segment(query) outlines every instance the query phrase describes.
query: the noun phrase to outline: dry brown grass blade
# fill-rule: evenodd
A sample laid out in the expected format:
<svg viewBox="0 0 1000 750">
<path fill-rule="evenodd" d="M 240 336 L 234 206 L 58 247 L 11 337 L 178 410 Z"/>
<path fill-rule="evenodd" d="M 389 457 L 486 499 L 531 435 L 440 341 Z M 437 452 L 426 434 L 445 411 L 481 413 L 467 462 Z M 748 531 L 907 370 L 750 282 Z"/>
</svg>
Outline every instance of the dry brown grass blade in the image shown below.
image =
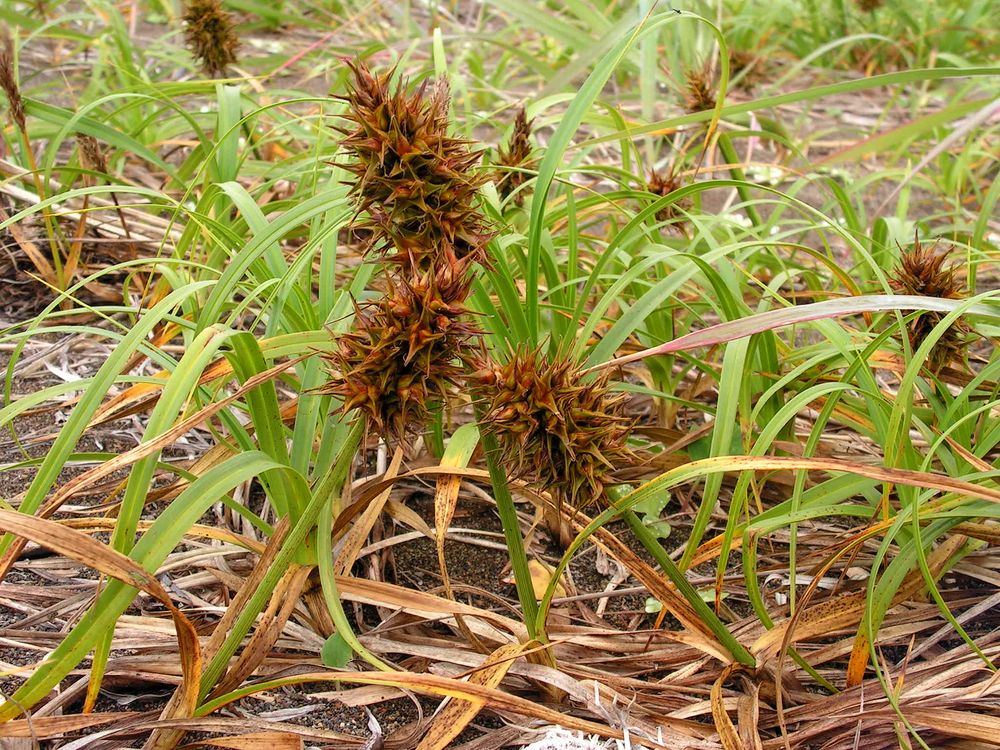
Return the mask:
<svg viewBox="0 0 1000 750">
<path fill-rule="evenodd" d="M 480 633 L 480 638 L 487 634 L 492 639 L 503 643 L 511 640 L 522 641 L 527 640 L 527 631 L 522 622 L 492 612 L 423 592 L 384 582 L 342 576 L 338 576 L 337 585 L 342 597 L 347 600 L 384 607 L 395 607 L 426 619 L 437 619 L 461 614 L 469 620 L 475 618 L 492 626 Z"/>
<path fill-rule="evenodd" d="M 204 659 L 212 659 L 220 650 L 231 627 L 258 587 L 273 563 L 290 528 L 290 523 L 288 517 L 283 517 L 276 526 L 251 573 L 246 579 L 213 631 L 203 651 Z M 183 709 L 183 700 L 179 690 L 173 696 L 161 713 L 160 720 L 167 721 L 186 718 L 181 714 Z M 154 733 L 150 739 L 159 742 L 168 747 L 176 744 L 183 736 L 183 730 L 172 729 Z"/>
<path fill-rule="evenodd" d="M 37 740 L 44 740 L 86 729 L 114 723 L 123 719 L 127 719 L 137 716 L 131 712 L 109 712 L 98 714 L 36 717 L 29 720 L 13 720 L 0 725 L 0 738 L 33 738 Z"/>
<path fill-rule="evenodd" d="M 351 526 L 343 538 L 341 550 L 335 562 L 334 570 L 337 575 L 347 575 L 350 571 L 389 498 L 392 488 L 391 483 L 370 503 Z M 403 459 L 403 450 L 401 446 L 396 448 L 392 459 L 384 477 L 384 481 L 394 480 L 397 476 Z"/>
<path fill-rule="evenodd" d="M 447 532 L 451 525 L 457 505 L 458 497 L 462 479 L 458 476 L 446 475 L 437 478 L 434 502 L 435 524 L 435 543 L 444 594 L 450 601 L 455 599 L 445 555 L 445 544 Z M 471 645 L 482 652 L 487 650 L 467 625 L 461 615 L 456 615 L 456 624 Z"/>
<path fill-rule="evenodd" d="M 178 692 L 177 712 L 189 717 L 196 707 L 201 673 L 202 657 L 197 633 L 191 622 L 174 604 L 171 598 L 155 577 L 131 559 L 86 535 L 55 522 L 11 511 L 0 510 L 0 528 L 25 540 L 30 540 L 67 558 L 77 561 L 125 584 L 139 589 L 160 601 L 169 611 L 174 622 L 182 670 L 184 677 Z"/>
<path fill-rule="evenodd" d="M 427 733 L 418 745 L 416 750 L 444 750 L 480 712 L 484 705 L 483 701 L 452 700 L 441 710 L 431 724 Z M 497 688 L 516 658 L 524 651 L 525 646 L 521 644 L 507 644 L 494 651 L 485 661 L 469 678 L 469 682 L 491 688 Z"/>
<path fill-rule="evenodd" d="M 788 646 L 807 639 L 826 635 L 835 630 L 856 626 L 860 621 L 866 605 L 867 598 L 865 592 L 853 592 L 828 599 L 812 607 L 801 604 L 795 616 L 779 623 L 759 637 L 751 647 L 751 652 L 764 660 L 784 651 Z M 934 550 L 928 558 L 928 564 L 935 577 L 943 571 L 943 566 L 955 549 L 966 541 L 964 537 L 954 536 Z M 893 606 L 911 597 L 923 587 L 924 581 L 920 571 L 916 569 L 908 574 L 892 599 Z"/>
<path fill-rule="evenodd" d="M 261 732 L 256 733 L 237 735 L 229 737 L 202 740 L 185 745 L 184 748 L 205 747 L 230 748 L 237 750 L 301 750 L 304 746 L 302 737 L 282 732 Z"/>
<path fill-rule="evenodd" d="M 724 684 L 739 668 L 738 664 L 734 663 L 727 666 L 720 674 L 712 686 L 710 693 L 711 710 L 715 726 L 721 743 L 724 750 L 747 750 L 741 741 L 740 734 L 730 718 L 724 704 L 723 691 Z"/>
<path fill-rule="evenodd" d="M 282 577 L 273 592 L 267 608 L 258 621 L 253 634 L 235 663 L 229 669 L 212 692 L 210 698 L 235 689 L 260 666 L 279 637 L 294 609 L 313 569 L 311 566 L 303 566 L 293 565 Z"/>
<path fill-rule="evenodd" d="M 6 229 L 35 267 L 44 282 L 54 287 L 58 284 L 56 274 L 51 264 L 35 243 L 30 240 L 18 224 L 12 223 Z M 7 221 L 10 217 L 0 205 L 0 222 Z"/>
<path fill-rule="evenodd" d="M 328 671 L 324 672 L 309 672 L 268 682 L 262 689 L 270 689 L 277 685 L 298 684 L 310 682 L 343 682 L 374 685 L 388 685 L 415 692 L 460 700 L 482 702 L 483 706 L 532 718 L 570 729 L 613 739 L 624 739 L 624 733 L 607 725 L 579 718 L 567 712 L 554 709 L 540 703 L 475 683 L 428 673 L 393 672 L 389 673 Z M 666 746 L 647 740 L 643 741 L 652 750 L 671 750 Z M 237 694 L 230 694 L 230 699 L 235 700 L 246 695 L 246 690 Z"/>
<path fill-rule="evenodd" d="M 903 710 L 908 719 L 916 726 L 924 726 L 954 737 L 980 741 L 1000 746 L 1000 718 L 987 714 L 941 708 L 910 707 Z"/>
<path fill-rule="evenodd" d="M 31 738 L 31 727 L 37 728 L 36 736 L 40 739 L 50 739 L 74 730 L 74 720 L 92 719 L 91 727 L 108 724 L 112 726 L 75 742 L 75 747 L 82 750 L 102 739 L 121 734 L 132 734 L 158 729 L 180 729 L 186 731 L 215 732 L 236 736 L 248 733 L 279 732 L 291 736 L 297 736 L 324 743 L 328 747 L 358 747 L 364 743 L 363 738 L 318 727 L 303 726 L 285 722 L 248 717 L 223 717 L 207 716 L 166 720 L 151 718 L 144 714 L 133 712 L 117 713 L 89 716 L 41 717 L 31 720 L 15 720 L 0 726 L 0 736 Z"/>
<path fill-rule="evenodd" d="M 690 605 L 676 590 L 663 574 L 659 573 L 643 560 L 630 548 L 604 527 L 595 532 L 593 539 L 596 544 L 617 560 L 649 590 L 650 594 L 662 603 L 665 609 L 683 624 L 696 640 L 692 644 L 726 664 L 730 658 L 728 652 L 719 645 L 715 637 L 693 610 Z M 584 520 L 583 526 L 590 522 L 583 513 L 577 512 L 573 520 L 577 524 Z"/>
<path fill-rule="evenodd" d="M 738 730 L 743 748 L 755 750 L 763 750 L 762 744 L 759 733 L 760 705 L 759 686 L 745 679 L 746 691 L 739 697 L 737 710 L 738 720 Z"/>
<path fill-rule="evenodd" d="M 264 544 L 225 528 L 197 524 L 187 529 L 186 538 L 199 538 L 210 539 L 238 546 L 259 555 L 264 549 Z M 81 518 L 77 519 L 60 519 L 60 525 L 83 532 L 105 531 L 114 528 L 116 521 L 110 518 Z M 154 521 L 139 521 L 136 527 L 138 532 L 146 532 L 152 525 Z"/>
<path fill-rule="evenodd" d="M 163 383 L 136 383 L 104 402 L 95 414 L 89 425 L 93 427 L 137 413 L 141 413 L 155 404 L 170 375 L 170 371 L 158 371 L 151 377 L 163 379 Z M 223 378 L 230 377 L 233 373 L 232 365 L 224 357 L 209 364 L 203 371 L 198 380 L 198 385 L 204 385 Z M 157 334 L 155 346 L 165 346 L 180 331 L 177 326 L 171 325 Z M 139 360 L 130 363 L 122 370 L 127 372 L 137 366 L 146 357 L 139 355 Z"/>
</svg>

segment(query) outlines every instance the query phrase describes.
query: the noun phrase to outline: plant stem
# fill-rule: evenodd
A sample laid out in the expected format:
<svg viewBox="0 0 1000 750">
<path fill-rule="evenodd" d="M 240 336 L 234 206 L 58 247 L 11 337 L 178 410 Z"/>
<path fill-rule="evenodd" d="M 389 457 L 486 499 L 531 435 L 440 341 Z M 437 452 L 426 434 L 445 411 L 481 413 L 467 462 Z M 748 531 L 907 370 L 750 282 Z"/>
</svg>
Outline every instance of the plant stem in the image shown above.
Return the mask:
<svg viewBox="0 0 1000 750">
<path fill-rule="evenodd" d="M 545 640 L 544 633 L 539 632 L 537 617 L 538 609 L 523 541 L 513 500 L 507 482 L 506 474 L 498 462 L 499 448 L 494 437 L 481 428 L 480 433 L 494 494 L 510 557 L 516 588 L 529 638 L 541 641 Z"/>
<path fill-rule="evenodd" d="M 641 519 L 631 509 L 621 510 L 621 515 L 643 546 L 648 551 L 670 580 L 720 642 L 738 662 L 752 667 L 757 665 L 753 655 L 733 636 L 715 613 L 707 604 L 668 555 L 653 532 L 642 523 Z M 613 488 L 607 493 L 611 502 L 617 509 L 617 502 L 624 493 L 618 488 Z"/>
</svg>

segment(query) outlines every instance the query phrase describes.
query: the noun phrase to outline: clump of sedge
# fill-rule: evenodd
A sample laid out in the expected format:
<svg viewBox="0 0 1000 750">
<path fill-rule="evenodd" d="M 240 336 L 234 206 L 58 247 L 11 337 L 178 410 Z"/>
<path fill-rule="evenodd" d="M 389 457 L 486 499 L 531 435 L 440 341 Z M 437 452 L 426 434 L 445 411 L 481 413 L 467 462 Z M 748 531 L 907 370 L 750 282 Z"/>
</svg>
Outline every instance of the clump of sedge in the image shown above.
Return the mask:
<svg viewBox="0 0 1000 750">
<path fill-rule="evenodd" d="M 586 376 L 577 364 L 570 359 L 547 356 L 539 350 L 520 348 L 504 363 L 483 363 L 476 376 L 474 391 L 484 404 L 482 427 L 495 435 L 502 454 L 500 460 L 511 475 L 552 493 L 556 501 L 578 509 L 602 498 L 616 467 L 633 457 L 625 442 L 635 421 L 624 414 L 628 394 L 612 392 L 607 375 Z"/>
<path fill-rule="evenodd" d="M 894 293 L 953 299 L 959 299 L 964 296 L 962 283 L 956 276 L 956 265 L 947 265 L 948 253 L 936 253 L 936 244 L 925 248 L 917 238 L 912 247 L 902 253 L 899 265 L 889 274 L 889 283 Z M 938 339 L 931 352 L 927 365 L 932 372 L 939 372 L 944 366 L 962 361 L 965 352 L 967 327 L 962 321 L 957 321 Z M 908 336 L 911 346 L 915 351 L 945 315 L 929 310 L 914 317 L 908 325 Z"/>
<path fill-rule="evenodd" d="M 506 146 L 498 149 L 496 166 L 500 167 L 495 178 L 499 195 L 505 200 L 513 195 L 514 205 L 521 206 L 530 192 L 521 186 L 530 179 L 530 175 L 521 170 L 534 166 L 531 160 L 532 147 L 529 138 L 534 120 L 528 120 L 525 109 L 521 107 L 516 114 L 512 134 Z"/>
<path fill-rule="evenodd" d="M 237 62 L 237 53 L 239 42 L 232 17 L 222 6 L 221 0 L 187 0 L 183 19 L 185 23 L 185 37 L 190 51 L 198 59 L 206 73 L 214 77 L 223 77 L 227 67 Z"/>
<path fill-rule="evenodd" d="M 717 102 L 713 85 L 714 81 L 710 65 L 707 61 L 703 66 L 689 68 L 685 73 L 685 87 L 683 92 L 687 111 L 693 113 L 714 109 Z"/>
<path fill-rule="evenodd" d="M 432 404 L 446 401 L 455 391 L 472 357 L 471 341 L 479 331 L 465 319 L 472 264 L 483 263 L 490 233 L 476 204 L 476 192 L 484 180 L 474 169 L 480 157 L 468 141 L 448 135 L 448 87 L 442 80 L 408 93 L 402 85 L 390 88 L 391 72 L 376 76 L 360 63 L 349 62 L 355 79 L 346 98 L 350 111 L 344 116 L 354 127 L 340 130 L 346 135 L 341 145 L 355 158 L 346 168 L 355 175 L 350 191 L 359 213 L 367 214 L 355 224 L 368 230 L 368 252 L 383 261 L 383 297 L 358 309 L 354 331 L 342 336 L 331 359 L 335 368 L 325 392 L 342 396 L 345 411 L 357 409 L 385 436 L 400 441 L 425 425 Z"/>
</svg>

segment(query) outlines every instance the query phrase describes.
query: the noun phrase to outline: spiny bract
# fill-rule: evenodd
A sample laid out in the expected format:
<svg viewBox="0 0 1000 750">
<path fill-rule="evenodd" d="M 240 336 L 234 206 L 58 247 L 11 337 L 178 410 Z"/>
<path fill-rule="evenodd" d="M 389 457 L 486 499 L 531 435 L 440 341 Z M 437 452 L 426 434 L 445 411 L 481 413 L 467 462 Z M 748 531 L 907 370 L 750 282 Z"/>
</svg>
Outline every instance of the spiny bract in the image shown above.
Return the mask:
<svg viewBox="0 0 1000 750">
<path fill-rule="evenodd" d="M 714 109 L 717 103 L 709 64 L 706 62 L 703 66 L 689 68 L 685 73 L 685 87 L 684 91 L 685 105 L 689 112 L 694 113 Z"/>
<path fill-rule="evenodd" d="M 646 188 L 649 192 L 660 197 L 665 196 L 678 189 L 682 186 L 682 181 L 679 175 L 672 172 L 653 171 L 649 177 Z M 691 204 L 690 199 L 682 198 L 671 203 L 658 210 L 655 215 L 656 219 L 660 221 L 676 220 L 685 218 L 682 209 L 690 208 Z"/>
<path fill-rule="evenodd" d="M 345 411 L 359 409 L 382 435 L 401 441 L 406 435 L 425 424 L 431 405 L 443 403 L 454 391 L 465 370 L 469 339 L 477 334 L 475 327 L 460 320 L 465 311 L 464 307 L 441 300 L 432 285 L 404 283 L 390 287 L 386 295 L 357 311 L 355 330 L 342 335 L 332 359 L 339 369 L 325 391 L 342 397 Z"/>
<path fill-rule="evenodd" d="M 549 358 L 539 350 L 521 348 L 504 364 L 482 363 L 476 375 L 476 393 L 485 404 L 481 426 L 496 437 L 502 453 L 500 460 L 510 474 L 544 490 L 550 490 L 558 501 L 582 508 L 602 497 L 614 471 L 633 458 L 626 441 L 634 421 L 625 415 L 626 394 L 612 392 L 606 375 L 587 377 L 576 363 L 566 358 Z"/>
</svg>

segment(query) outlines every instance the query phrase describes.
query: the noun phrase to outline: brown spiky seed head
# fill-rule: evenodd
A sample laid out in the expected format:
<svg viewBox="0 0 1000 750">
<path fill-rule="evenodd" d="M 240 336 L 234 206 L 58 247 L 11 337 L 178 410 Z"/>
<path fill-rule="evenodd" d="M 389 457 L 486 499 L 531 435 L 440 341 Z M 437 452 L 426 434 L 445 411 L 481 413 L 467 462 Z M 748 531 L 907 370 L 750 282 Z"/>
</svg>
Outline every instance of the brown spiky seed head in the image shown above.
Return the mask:
<svg viewBox="0 0 1000 750">
<path fill-rule="evenodd" d="M 902 253 L 899 263 L 888 276 L 891 289 L 897 294 L 959 299 L 964 296 L 962 283 L 956 276 L 956 265 L 947 265 L 948 253 L 936 253 L 936 245 L 925 246 L 917 238 L 911 248 Z M 932 371 L 937 372 L 944 366 L 962 359 L 966 345 L 965 338 L 969 328 L 959 319 L 939 338 L 930 355 L 928 365 Z M 911 347 L 915 350 L 942 319 L 944 314 L 930 311 L 918 315 L 909 322 L 908 333 Z"/>
<path fill-rule="evenodd" d="M 185 24 L 185 35 L 188 46 L 193 55 L 199 60 L 205 72 L 214 77 L 224 76 L 227 66 L 236 63 L 239 40 L 236 34 L 233 18 L 222 6 L 221 0 L 187 0 L 183 17 Z"/>
<path fill-rule="evenodd" d="M 685 85 L 684 96 L 686 109 L 692 113 L 713 109 L 717 105 L 710 66 L 707 61 L 703 66 L 689 68 L 685 73 Z"/>
<path fill-rule="evenodd" d="M 532 151 L 530 137 L 534 120 L 528 120 L 524 106 L 521 106 L 516 114 L 512 133 L 507 145 L 497 150 L 497 165 L 503 167 L 497 171 L 496 182 L 498 193 L 505 200 L 512 195 L 515 205 L 522 206 L 529 191 L 520 188 L 531 176 L 520 170 L 534 166 L 530 159 Z"/>
<path fill-rule="evenodd" d="M 26 119 L 24 103 L 19 86 L 15 67 L 13 42 L 7 29 L 5 27 L 0 34 L 0 83 L 0 87 L 4 92 L 8 101 L 11 117 L 15 125 L 22 133 L 26 133 Z"/>
<path fill-rule="evenodd" d="M 76 137 L 81 165 L 86 169 L 106 174 L 108 173 L 108 165 L 106 156 L 99 142 L 94 137 L 87 135 L 81 134 Z"/>
<path fill-rule="evenodd" d="M 871 13 L 875 11 L 884 4 L 884 0 L 855 0 L 855 3 L 861 11 Z"/>
<path fill-rule="evenodd" d="M 749 50 L 730 47 L 729 51 L 730 73 L 733 78 L 739 77 L 738 88 L 746 92 L 752 91 L 756 85 L 764 81 L 767 77 L 766 62 L 762 57 Z"/>
<path fill-rule="evenodd" d="M 665 196 L 681 187 L 682 183 L 680 176 L 672 172 L 653 171 L 650 175 L 647 185 L 647 191 L 660 197 Z M 655 215 L 657 220 L 663 221 L 683 219 L 684 215 L 681 209 L 691 208 L 691 201 L 687 198 L 682 198 L 660 209 Z"/>
<path fill-rule="evenodd" d="M 423 428 L 433 404 L 443 402 L 453 395 L 469 360 L 469 339 L 477 335 L 475 327 L 461 320 L 466 311 L 462 305 L 445 299 L 463 299 L 469 289 L 445 289 L 443 294 L 436 280 L 431 277 L 402 281 L 389 276 L 386 295 L 358 310 L 354 330 L 339 337 L 337 349 L 331 357 L 336 372 L 322 392 L 342 396 L 344 413 L 359 409 L 382 436 L 399 441 Z"/>
<path fill-rule="evenodd" d="M 634 421 L 625 415 L 626 394 L 612 392 L 607 375 L 585 376 L 580 367 L 570 359 L 546 356 L 541 350 L 520 348 L 504 363 L 480 362 L 475 376 L 474 393 L 485 404 L 481 426 L 495 436 L 501 451 L 500 461 L 515 478 L 523 479 L 537 488 L 550 491 L 556 500 L 580 508 L 601 498 L 615 470 L 634 458 L 626 443 Z"/>
<path fill-rule="evenodd" d="M 371 251 L 422 273 L 433 266 L 436 272 L 461 276 L 472 264 L 485 262 L 485 249 L 491 237 L 477 205 L 477 193 L 484 180 L 475 169 L 482 155 L 472 150 L 469 141 L 449 135 L 448 111 L 449 91 L 444 78 L 429 86 L 426 81 L 409 94 L 403 84 L 391 88 L 392 71 L 374 76 L 361 62 L 347 61 L 354 73 L 354 80 L 346 98 L 350 108 L 344 116 L 354 127 L 340 130 L 347 135 L 342 144 L 355 161 L 344 166 L 356 176 L 350 191 L 359 212 L 366 212 L 369 219 L 357 225 L 372 230 Z"/>
</svg>

